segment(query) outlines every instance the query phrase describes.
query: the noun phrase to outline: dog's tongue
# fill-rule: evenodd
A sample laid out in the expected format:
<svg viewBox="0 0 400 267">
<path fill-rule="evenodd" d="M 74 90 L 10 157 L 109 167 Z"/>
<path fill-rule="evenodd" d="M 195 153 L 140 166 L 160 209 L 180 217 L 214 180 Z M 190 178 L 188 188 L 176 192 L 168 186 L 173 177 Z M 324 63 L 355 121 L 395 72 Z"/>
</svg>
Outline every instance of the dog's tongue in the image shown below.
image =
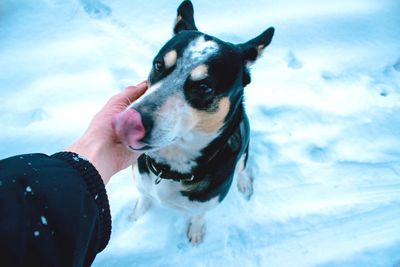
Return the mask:
<svg viewBox="0 0 400 267">
<path fill-rule="evenodd" d="M 112 126 L 118 138 L 121 142 L 125 143 L 130 146 L 134 149 L 139 149 L 144 146 L 139 142 L 145 135 L 145 129 L 143 125 L 140 113 L 133 109 L 129 108 L 115 115 L 112 120 Z"/>
</svg>

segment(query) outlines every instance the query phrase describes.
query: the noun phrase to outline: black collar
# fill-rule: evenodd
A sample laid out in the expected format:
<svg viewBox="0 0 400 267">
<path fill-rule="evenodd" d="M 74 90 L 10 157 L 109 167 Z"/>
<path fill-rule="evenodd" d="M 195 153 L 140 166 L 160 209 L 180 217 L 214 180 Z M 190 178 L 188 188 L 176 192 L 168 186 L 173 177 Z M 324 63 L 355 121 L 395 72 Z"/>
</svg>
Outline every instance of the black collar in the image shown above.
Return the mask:
<svg viewBox="0 0 400 267">
<path fill-rule="evenodd" d="M 193 173 L 182 173 L 171 170 L 169 166 L 164 164 L 158 163 L 152 158 L 146 154 L 144 155 L 146 164 L 148 168 L 151 172 L 157 176 L 156 181 L 155 179 L 155 184 L 159 184 L 162 178 L 163 179 L 178 181 L 186 181 L 190 182 L 194 180 L 194 176 L 195 177 Z"/>
<path fill-rule="evenodd" d="M 222 135 L 212 142 L 210 146 L 205 150 L 203 154 L 208 159 L 200 161 L 202 168 L 197 167 L 189 173 L 182 173 L 171 170 L 171 169 L 168 165 L 159 163 L 152 158 L 146 154 L 144 154 L 145 160 L 147 167 L 153 174 L 157 176 L 154 184 L 159 184 L 162 179 L 177 181 L 190 182 L 201 180 L 204 176 L 205 165 L 213 160 L 220 151 L 227 146 L 229 140 L 238 128 L 242 120 L 242 106 L 238 107 L 240 108 L 235 108 L 234 116 L 230 120 L 226 129 L 224 130 Z"/>
</svg>

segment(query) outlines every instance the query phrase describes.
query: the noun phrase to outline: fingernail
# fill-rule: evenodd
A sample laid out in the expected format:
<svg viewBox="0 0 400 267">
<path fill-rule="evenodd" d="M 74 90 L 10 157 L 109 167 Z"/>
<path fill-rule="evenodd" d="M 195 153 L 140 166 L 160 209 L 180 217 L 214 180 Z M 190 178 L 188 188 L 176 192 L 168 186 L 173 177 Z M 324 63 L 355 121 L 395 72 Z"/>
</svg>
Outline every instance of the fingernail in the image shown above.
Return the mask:
<svg viewBox="0 0 400 267">
<path fill-rule="evenodd" d="M 125 87 L 125 90 L 127 90 L 131 88 L 135 88 L 140 87 L 147 86 L 147 80 L 146 80 L 144 81 L 143 81 L 140 83 L 134 86 L 132 85 Z"/>
<path fill-rule="evenodd" d="M 146 85 L 147 84 L 147 80 L 143 81 L 137 85 L 135 86 L 139 86 Z"/>
</svg>

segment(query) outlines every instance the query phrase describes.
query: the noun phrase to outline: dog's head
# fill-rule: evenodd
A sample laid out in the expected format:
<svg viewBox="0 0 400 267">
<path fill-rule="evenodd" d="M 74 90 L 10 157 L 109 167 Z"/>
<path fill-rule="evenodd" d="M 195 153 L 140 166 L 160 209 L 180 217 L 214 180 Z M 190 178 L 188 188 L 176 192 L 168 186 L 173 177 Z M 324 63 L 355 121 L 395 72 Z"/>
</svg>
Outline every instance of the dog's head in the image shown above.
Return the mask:
<svg viewBox="0 0 400 267">
<path fill-rule="evenodd" d="M 274 28 L 270 28 L 255 38 L 243 44 L 234 44 L 222 41 L 214 37 L 198 31 L 193 16 L 193 7 L 191 1 L 184 1 L 179 7 L 174 29 L 174 36 L 161 49 L 154 59 L 153 64 L 148 80 L 149 88 L 145 94 L 131 105 L 127 110 L 119 115 L 115 126 L 117 134 L 123 140 L 133 149 L 138 150 L 158 149 L 169 145 L 179 140 L 185 140 L 194 132 L 206 135 L 217 135 L 237 106 L 241 103 L 243 95 L 243 89 L 250 81 L 249 65 L 259 57 L 265 47 L 269 45 L 274 33 Z"/>
</svg>

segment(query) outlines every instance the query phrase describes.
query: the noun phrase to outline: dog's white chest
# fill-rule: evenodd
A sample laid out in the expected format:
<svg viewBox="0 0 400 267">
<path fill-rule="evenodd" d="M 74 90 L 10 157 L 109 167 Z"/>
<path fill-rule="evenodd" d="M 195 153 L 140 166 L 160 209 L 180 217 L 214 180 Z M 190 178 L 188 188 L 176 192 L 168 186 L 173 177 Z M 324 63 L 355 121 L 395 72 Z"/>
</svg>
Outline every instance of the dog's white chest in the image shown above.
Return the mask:
<svg viewBox="0 0 400 267">
<path fill-rule="evenodd" d="M 135 167 L 134 174 L 136 179 L 137 187 L 140 192 L 145 194 L 152 198 L 153 200 L 157 200 L 161 203 L 176 206 L 181 204 L 181 202 L 185 202 L 184 198 L 180 192 L 183 188 L 181 183 L 170 180 L 162 180 L 160 183 L 156 184 L 155 181 L 157 178 L 153 173 L 147 174 L 144 173 L 142 174 L 139 173 L 137 167 Z"/>
<path fill-rule="evenodd" d="M 136 185 L 141 194 L 143 194 L 160 203 L 161 204 L 189 213 L 197 214 L 205 211 L 216 206 L 218 203 L 218 197 L 214 198 L 206 202 L 202 202 L 192 201 L 187 197 L 182 195 L 181 191 L 185 190 L 182 183 L 171 180 L 162 179 L 160 183 L 156 184 L 155 181 L 157 178 L 153 173 L 147 174 L 140 174 L 136 166 L 135 166 L 134 170 L 134 174 Z"/>
</svg>

